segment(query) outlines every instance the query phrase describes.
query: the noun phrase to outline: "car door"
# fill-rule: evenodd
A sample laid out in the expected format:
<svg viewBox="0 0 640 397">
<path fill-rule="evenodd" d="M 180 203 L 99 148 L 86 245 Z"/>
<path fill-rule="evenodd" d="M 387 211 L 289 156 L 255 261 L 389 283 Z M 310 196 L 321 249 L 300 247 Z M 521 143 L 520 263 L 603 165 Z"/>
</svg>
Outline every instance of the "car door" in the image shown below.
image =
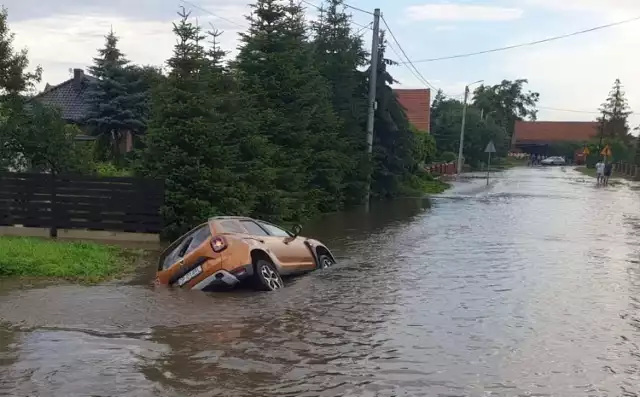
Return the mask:
<svg viewBox="0 0 640 397">
<path fill-rule="evenodd" d="M 289 233 L 272 225 L 248 219 L 239 221 L 246 230 L 253 236 L 260 239 L 278 259 L 282 267 L 281 272 L 284 274 L 289 274 L 307 271 L 316 266 L 309 250 L 300 238 L 290 242 L 286 242 L 286 239 L 292 237 Z"/>
<path fill-rule="evenodd" d="M 309 248 L 305 243 L 304 238 L 299 237 L 294 239 L 292 234 L 285 230 L 275 225 L 261 221 L 256 221 L 260 226 L 268 232 L 273 239 L 275 243 L 274 249 L 278 250 L 277 254 L 282 256 L 287 263 L 296 270 L 305 271 L 313 270 L 316 267 L 314 258 Z"/>
</svg>

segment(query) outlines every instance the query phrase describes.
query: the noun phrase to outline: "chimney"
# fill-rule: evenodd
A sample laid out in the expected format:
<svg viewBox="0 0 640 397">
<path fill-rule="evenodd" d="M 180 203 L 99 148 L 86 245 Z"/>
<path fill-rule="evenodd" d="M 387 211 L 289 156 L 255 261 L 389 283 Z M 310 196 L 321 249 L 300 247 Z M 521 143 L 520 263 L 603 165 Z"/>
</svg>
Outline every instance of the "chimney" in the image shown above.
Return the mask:
<svg viewBox="0 0 640 397">
<path fill-rule="evenodd" d="M 74 74 L 74 78 L 73 76 L 74 84 L 77 89 L 81 89 L 84 78 L 84 73 L 83 69 L 76 68 L 73 70 Z"/>
</svg>

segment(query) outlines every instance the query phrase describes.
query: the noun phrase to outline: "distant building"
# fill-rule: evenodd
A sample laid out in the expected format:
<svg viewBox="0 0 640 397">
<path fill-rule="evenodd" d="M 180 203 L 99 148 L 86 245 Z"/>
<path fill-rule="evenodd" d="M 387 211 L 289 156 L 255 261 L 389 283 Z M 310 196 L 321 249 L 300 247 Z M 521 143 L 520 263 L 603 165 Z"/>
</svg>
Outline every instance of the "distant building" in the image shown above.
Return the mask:
<svg viewBox="0 0 640 397">
<path fill-rule="evenodd" d="M 44 105 L 55 107 L 61 111 L 62 118 L 67 122 L 78 126 L 83 133 L 75 138 L 78 140 L 95 140 L 95 138 L 91 133 L 90 127 L 85 123 L 90 110 L 89 93 L 88 89 L 91 83 L 97 79 L 95 77 L 85 74 L 83 70 L 77 68 L 73 70 L 73 77 L 59 84 L 53 86 L 47 83 L 44 90 L 39 94 L 30 99 L 30 101 L 36 101 Z M 121 151 L 126 152 L 132 150 L 132 134 L 126 131 L 123 138 L 120 143 Z"/>
<path fill-rule="evenodd" d="M 599 131 L 597 122 L 551 121 L 516 121 L 514 132 L 512 139 L 512 146 L 514 150 L 532 154 L 547 154 L 550 145 L 563 142 L 586 142 L 598 136 Z"/>
<path fill-rule="evenodd" d="M 419 130 L 428 132 L 430 128 L 430 108 L 431 98 L 429 89 L 393 89 L 399 102 L 404 108 L 410 123 Z"/>
</svg>

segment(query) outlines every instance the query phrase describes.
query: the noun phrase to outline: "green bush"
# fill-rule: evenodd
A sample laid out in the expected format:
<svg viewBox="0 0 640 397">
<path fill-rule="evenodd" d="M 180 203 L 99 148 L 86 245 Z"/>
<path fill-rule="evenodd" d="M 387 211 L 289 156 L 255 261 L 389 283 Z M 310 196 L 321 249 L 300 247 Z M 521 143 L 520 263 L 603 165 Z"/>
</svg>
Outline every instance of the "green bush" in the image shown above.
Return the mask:
<svg viewBox="0 0 640 397">
<path fill-rule="evenodd" d="M 99 176 L 112 177 L 124 177 L 131 176 L 134 174 L 130 169 L 120 168 L 111 163 L 97 163 L 95 167 L 96 168 L 96 172 Z"/>
<path fill-rule="evenodd" d="M 439 160 L 446 163 L 453 162 L 457 160 L 457 156 L 455 153 L 451 152 L 444 152 L 439 156 Z"/>
</svg>

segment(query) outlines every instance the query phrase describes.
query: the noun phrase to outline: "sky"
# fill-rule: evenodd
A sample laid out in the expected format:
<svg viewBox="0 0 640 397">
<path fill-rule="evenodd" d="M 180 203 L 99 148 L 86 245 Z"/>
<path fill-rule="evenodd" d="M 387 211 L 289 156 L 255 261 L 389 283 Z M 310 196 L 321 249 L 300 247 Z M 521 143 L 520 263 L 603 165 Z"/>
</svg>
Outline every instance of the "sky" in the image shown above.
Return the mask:
<svg viewBox="0 0 640 397">
<path fill-rule="evenodd" d="M 622 81 L 631 108 L 639 113 L 630 117 L 631 127 L 640 126 L 640 73 L 636 72 L 639 63 L 640 21 L 630 23 L 553 42 L 484 55 L 430 62 L 419 62 L 423 60 L 485 50 L 548 38 L 640 16 L 640 0 L 393 0 L 349 0 L 348 4 L 366 11 L 380 8 L 384 18 L 399 44 L 389 37 L 391 46 L 398 51 L 400 46 L 421 74 L 433 86 L 454 97 L 461 97 L 466 84 L 482 79 L 487 84 L 496 84 L 505 79 L 528 79 L 527 89 L 540 93 L 538 120 L 593 120 L 617 77 Z M 10 29 L 15 33 L 14 47 L 28 49 L 32 65 L 41 65 L 44 70 L 43 83 L 57 84 L 71 77 L 73 68 L 87 68 L 104 42 L 104 36 L 111 28 L 120 37 L 120 48 L 132 62 L 161 66 L 170 55 L 175 41 L 171 29 L 180 7 L 185 6 L 203 27 L 213 26 L 223 32 L 221 45 L 232 54 L 237 51 L 238 33 L 246 28 L 249 0 L 88 0 L 58 0 L 47 2 L 39 0 L 4 0 L 4 5 L 8 9 Z M 405 65 L 393 66 L 391 72 L 399 82 L 396 88 L 424 88 L 425 84 L 413 75 Z M 372 22 L 372 15 L 351 8 L 355 30 Z M 317 16 L 317 10 L 305 4 L 310 20 Z M 386 57 L 399 61 L 403 60 L 390 49 Z M 371 30 L 361 29 L 369 47 Z M 322 0 L 309 0 L 319 6 Z"/>
</svg>

